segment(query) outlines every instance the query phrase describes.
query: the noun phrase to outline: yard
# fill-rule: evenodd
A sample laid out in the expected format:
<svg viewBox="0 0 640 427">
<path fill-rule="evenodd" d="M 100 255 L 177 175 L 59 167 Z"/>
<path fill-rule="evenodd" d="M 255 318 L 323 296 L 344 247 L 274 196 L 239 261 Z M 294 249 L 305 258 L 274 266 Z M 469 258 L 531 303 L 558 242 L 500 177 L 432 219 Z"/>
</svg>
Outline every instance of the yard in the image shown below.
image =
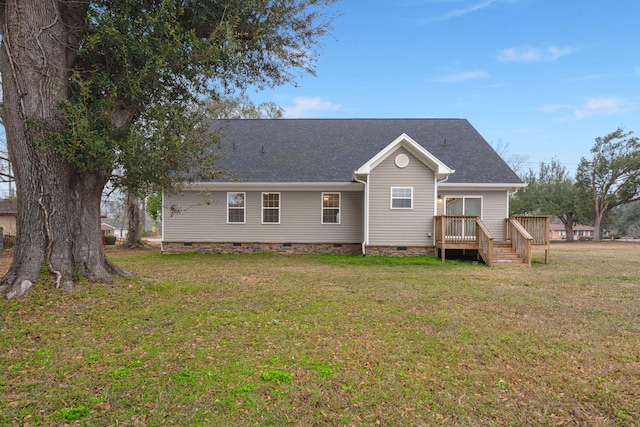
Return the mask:
<svg viewBox="0 0 640 427">
<path fill-rule="evenodd" d="M 640 244 L 619 242 L 552 244 L 551 265 L 542 265 L 540 253 L 531 268 L 496 268 L 424 258 L 246 255 L 161 255 L 155 250 L 136 252 L 109 249 L 115 262 L 138 273 L 139 277 L 120 281 L 114 286 L 86 284 L 71 295 L 45 284 L 25 298 L 0 303 L 0 426 L 57 425 L 100 426 L 124 425 L 237 426 L 421 426 L 640 426 Z M 11 258 L 0 257 L 0 270 L 5 272 Z"/>
</svg>

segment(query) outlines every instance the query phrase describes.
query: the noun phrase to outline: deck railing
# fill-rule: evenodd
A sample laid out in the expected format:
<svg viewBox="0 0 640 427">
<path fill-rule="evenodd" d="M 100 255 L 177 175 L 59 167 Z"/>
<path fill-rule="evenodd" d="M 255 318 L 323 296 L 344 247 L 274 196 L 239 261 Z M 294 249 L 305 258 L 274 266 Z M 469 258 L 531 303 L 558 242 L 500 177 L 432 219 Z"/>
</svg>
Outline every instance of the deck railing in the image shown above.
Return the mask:
<svg viewBox="0 0 640 427">
<path fill-rule="evenodd" d="M 532 237 L 532 245 L 537 248 L 545 250 L 545 262 L 547 265 L 550 261 L 550 216 L 527 216 L 517 215 L 510 217 L 520 223 Z M 505 239 L 509 240 L 511 239 L 510 232 L 508 225 L 510 219 L 508 217 L 505 221 Z"/>
<path fill-rule="evenodd" d="M 523 260 L 526 265 L 531 266 L 531 262 L 532 252 L 531 247 L 534 239 L 519 221 L 513 218 L 506 219 L 506 236 L 508 236 L 511 241 L 511 245 Z"/>
<path fill-rule="evenodd" d="M 476 224 L 477 216 L 459 215 L 451 215 L 447 216 L 441 215 L 436 217 L 436 241 L 446 241 L 448 243 L 476 243 Z"/>
<path fill-rule="evenodd" d="M 478 253 L 489 267 L 493 266 L 493 244 L 494 238 L 492 234 L 485 225 L 480 218 L 477 218 L 477 227 Z"/>
<path fill-rule="evenodd" d="M 464 215 L 440 215 L 435 217 L 436 230 L 435 235 L 436 248 L 440 249 L 440 255 L 444 262 L 446 249 L 466 249 L 477 250 L 483 258 L 488 264 L 492 261 L 487 261 L 487 257 L 492 257 L 493 236 L 482 222 L 478 216 Z"/>
<path fill-rule="evenodd" d="M 547 244 L 549 240 L 550 220 L 550 216 L 519 216 L 513 216 L 510 218 L 516 219 L 529 233 L 533 239 L 532 244 L 539 245 Z M 507 233 L 507 238 L 511 238 L 510 237 Z"/>
</svg>

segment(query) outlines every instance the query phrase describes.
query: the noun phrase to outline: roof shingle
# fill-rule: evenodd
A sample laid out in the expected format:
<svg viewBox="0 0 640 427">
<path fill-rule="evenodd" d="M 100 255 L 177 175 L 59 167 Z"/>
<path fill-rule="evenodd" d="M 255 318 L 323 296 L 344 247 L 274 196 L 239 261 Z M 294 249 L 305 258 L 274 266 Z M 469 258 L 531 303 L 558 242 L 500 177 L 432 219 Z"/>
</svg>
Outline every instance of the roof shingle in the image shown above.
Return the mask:
<svg viewBox="0 0 640 427">
<path fill-rule="evenodd" d="M 225 156 L 217 161 L 218 168 L 227 173 L 220 181 L 230 181 L 229 174 L 234 174 L 236 180 L 252 182 L 351 182 L 353 172 L 401 135 L 405 133 L 455 171 L 449 178 L 449 183 L 467 183 L 518 184 L 522 182 L 486 141 L 466 119 L 240 119 L 214 121 L 213 126 L 221 129 L 225 136 L 221 139 L 220 148 Z"/>
</svg>

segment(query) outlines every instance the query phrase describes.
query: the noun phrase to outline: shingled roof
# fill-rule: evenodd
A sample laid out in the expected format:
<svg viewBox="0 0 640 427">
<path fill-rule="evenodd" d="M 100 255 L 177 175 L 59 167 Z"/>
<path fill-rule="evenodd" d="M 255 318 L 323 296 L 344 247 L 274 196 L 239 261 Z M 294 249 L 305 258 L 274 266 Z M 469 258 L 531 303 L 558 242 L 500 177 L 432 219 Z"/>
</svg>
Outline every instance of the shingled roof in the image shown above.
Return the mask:
<svg viewBox="0 0 640 427">
<path fill-rule="evenodd" d="M 217 163 L 218 167 L 227 174 L 218 181 L 236 180 L 257 183 L 284 182 L 351 182 L 353 172 L 401 135 L 406 134 L 456 172 L 449 177 L 448 183 L 482 184 L 518 184 L 523 183 L 486 141 L 466 119 L 241 119 L 214 121 L 213 126 L 221 129 L 224 135 L 219 146 L 224 155 Z"/>
</svg>

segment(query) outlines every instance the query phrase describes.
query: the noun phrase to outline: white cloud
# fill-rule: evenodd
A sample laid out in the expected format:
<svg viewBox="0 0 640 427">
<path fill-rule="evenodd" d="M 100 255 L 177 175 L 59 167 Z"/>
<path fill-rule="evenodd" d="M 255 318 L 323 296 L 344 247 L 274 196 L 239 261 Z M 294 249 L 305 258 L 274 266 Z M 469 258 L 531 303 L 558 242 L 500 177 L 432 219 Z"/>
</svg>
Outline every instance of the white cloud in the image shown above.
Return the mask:
<svg viewBox="0 0 640 427">
<path fill-rule="evenodd" d="M 575 52 L 575 49 L 570 47 L 554 47 L 554 46 L 544 49 L 527 46 L 523 47 L 505 49 L 498 54 L 498 60 L 502 62 L 523 62 L 546 61 L 554 61 L 560 58 L 571 54 Z"/>
<path fill-rule="evenodd" d="M 540 49 L 528 47 L 523 48 L 511 48 L 501 51 L 498 56 L 498 60 L 505 62 L 514 62 L 533 61 L 537 61 L 541 59 L 541 54 Z"/>
<path fill-rule="evenodd" d="M 487 72 L 480 70 L 456 74 L 442 77 L 433 81 L 440 82 L 458 82 L 475 79 L 482 78 L 487 76 Z"/>
<path fill-rule="evenodd" d="M 560 47 L 562 48 L 555 47 L 551 47 L 547 49 L 546 54 L 547 59 L 551 61 L 554 61 L 562 57 L 572 54 L 574 51 L 574 49 L 570 47 Z"/>
<path fill-rule="evenodd" d="M 592 98 L 587 100 L 586 104 L 573 111 L 575 118 L 579 120 L 595 116 L 608 116 L 618 114 L 626 111 L 628 102 L 626 100 L 619 98 Z"/>
<path fill-rule="evenodd" d="M 297 97 L 293 99 L 294 105 L 292 106 L 285 106 L 284 109 L 286 118 L 296 118 L 315 117 L 322 116 L 322 113 L 329 111 L 335 111 L 342 108 L 341 104 L 336 104 L 319 97 Z"/>
<path fill-rule="evenodd" d="M 487 7 L 496 2 L 496 0 L 486 0 L 481 2 L 475 2 L 469 5 L 462 8 L 455 9 L 448 12 L 442 16 L 437 19 L 441 20 L 445 20 L 461 16 L 481 10 Z"/>
</svg>

